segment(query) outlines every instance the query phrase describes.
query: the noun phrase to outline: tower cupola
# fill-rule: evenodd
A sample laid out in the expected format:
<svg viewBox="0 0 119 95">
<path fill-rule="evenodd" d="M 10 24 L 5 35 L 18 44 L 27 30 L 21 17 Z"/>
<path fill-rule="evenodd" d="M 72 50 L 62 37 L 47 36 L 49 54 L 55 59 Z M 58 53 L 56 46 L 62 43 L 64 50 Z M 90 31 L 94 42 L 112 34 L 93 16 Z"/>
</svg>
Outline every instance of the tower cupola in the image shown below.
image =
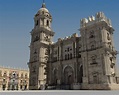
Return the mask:
<svg viewBox="0 0 119 95">
<path fill-rule="evenodd" d="M 33 26 L 38 27 L 48 28 L 46 29 L 51 30 L 52 17 L 50 13 L 46 7 L 46 5 L 44 2 L 41 7 L 38 11 L 34 18 L 35 25 Z"/>
</svg>

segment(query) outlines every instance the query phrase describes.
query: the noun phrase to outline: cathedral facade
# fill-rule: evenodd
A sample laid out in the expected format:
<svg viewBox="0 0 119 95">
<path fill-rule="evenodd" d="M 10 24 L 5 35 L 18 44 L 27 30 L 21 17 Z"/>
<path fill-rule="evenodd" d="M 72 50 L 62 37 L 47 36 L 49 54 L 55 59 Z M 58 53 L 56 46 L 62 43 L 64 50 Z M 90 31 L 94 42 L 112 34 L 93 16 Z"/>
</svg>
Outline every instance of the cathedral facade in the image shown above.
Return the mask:
<svg viewBox="0 0 119 95">
<path fill-rule="evenodd" d="M 51 27 L 52 21 L 52 17 L 50 13 L 46 7 L 45 3 L 43 3 L 41 8 L 38 11 L 34 18 L 34 23 L 35 21 L 34 27 L 31 32 L 31 42 L 29 48 L 30 46 L 30 59 L 28 63 L 30 76 L 29 74 L 29 89 L 45 89 L 47 86 L 47 89 L 53 88 L 58 89 L 119 89 L 119 77 L 117 76 L 115 63 L 116 65 L 116 58 L 117 52 L 115 49 L 114 45 L 113 36 L 114 30 L 111 24 L 111 20 L 106 17 L 103 12 L 100 12 L 96 13 L 95 17 L 93 16 L 89 17 L 88 19 L 84 18 L 80 20 L 80 37 L 75 33 L 68 37 L 63 38 L 59 38 L 57 42 L 53 43 L 53 37 L 55 33 L 54 32 Z"/>
</svg>

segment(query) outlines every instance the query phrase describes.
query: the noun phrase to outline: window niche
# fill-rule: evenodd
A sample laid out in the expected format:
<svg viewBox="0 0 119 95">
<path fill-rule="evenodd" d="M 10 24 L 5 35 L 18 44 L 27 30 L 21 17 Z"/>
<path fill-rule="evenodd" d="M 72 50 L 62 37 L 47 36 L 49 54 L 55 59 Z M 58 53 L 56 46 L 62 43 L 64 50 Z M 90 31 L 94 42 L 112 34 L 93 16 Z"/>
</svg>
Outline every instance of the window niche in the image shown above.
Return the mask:
<svg viewBox="0 0 119 95">
<path fill-rule="evenodd" d="M 32 73 L 36 73 L 36 66 L 33 66 L 32 69 Z"/>
<path fill-rule="evenodd" d="M 79 51 L 80 51 L 82 46 L 80 44 L 79 47 Z"/>
<path fill-rule="evenodd" d="M 69 59 L 67 57 L 67 53 L 65 56 L 65 60 Z"/>
<path fill-rule="evenodd" d="M 93 74 L 92 72 L 93 78 L 93 83 L 98 84 L 99 84 L 99 73 L 98 72 L 94 72 Z"/>
<path fill-rule="evenodd" d="M 90 41 L 90 49 L 92 50 L 96 49 L 96 41 L 92 41 L 91 43 Z"/>
<path fill-rule="evenodd" d="M 69 50 L 69 46 L 67 49 L 68 53 L 70 49 Z"/>
<path fill-rule="evenodd" d="M 96 60 L 97 56 L 95 55 L 94 54 L 91 58 L 92 63 L 89 64 L 92 65 L 97 64 Z"/>
<path fill-rule="evenodd" d="M 25 74 L 25 78 L 28 78 L 27 73 Z"/>
<path fill-rule="evenodd" d="M 96 47 L 93 45 L 91 45 L 91 49 L 94 49 Z"/>
<path fill-rule="evenodd" d="M 46 26 L 50 27 L 49 26 L 49 21 L 47 19 Z"/>
<path fill-rule="evenodd" d="M 45 54 L 46 55 L 48 55 L 48 49 L 46 47 Z"/>
<path fill-rule="evenodd" d="M 35 49 L 34 52 L 34 54 L 37 54 L 37 49 Z"/>
<path fill-rule="evenodd" d="M 5 71 L 3 75 L 3 77 L 7 77 L 7 72 Z"/>
<path fill-rule="evenodd" d="M 94 75 L 93 78 L 93 82 L 97 84 L 98 82 L 97 75 Z"/>
<path fill-rule="evenodd" d="M 44 58 L 46 63 L 48 60 L 48 56 L 45 56 Z"/>
<path fill-rule="evenodd" d="M 50 42 L 50 36 L 46 35 L 44 38 L 45 41 Z"/>
<path fill-rule="evenodd" d="M 94 32 L 95 31 L 90 31 L 90 35 L 89 38 L 94 38 L 95 37 Z"/>
<path fill-rule="evenodd" d="M 72 59 L 72 53 L 70 53 L 70 59 Z"/>
<path fill-rule="evenodd" d="M 115 62 L 114 64 L 113 57 L 110 57 L 110 63 L 111 61 L 110 67 L 113 68 L 114 68 Z"/>
<path fill-rule="evenodd" d="M 107 39 L 110 40 L 111 38 L 110 39 L 110 35 L 111 34 L 107 33 Z"/>
<path fill-rule="evenodd" d="M 33 61 L 37 61 L 37 56 L 36 54 L 33 58 Z"/>
<path fill-rule="evenodd" d="M 3 82 L 6 82 L 6 79 L 3 79 Z"/>
<path fill-rule="evenodd" d="M 78 54 L 78 58 L 81 58 L 81 54 L 79 52 Z"/>
<path fill-rule="evenodd" d="M 40 21 L 36 20 L 36 24 L 34 25 L 38 26 L 39 22 Z"/>
<path fill-rule="evenodd" d="M 70 57 L 68 53 L 68 61 Z"/>
<path fill-rule="evenodd" d="M 41 38 L 37 35 L 35 35 L 33 39 L 33 42 L 35 42 L 39 40 Z"/>
<path fill-rule="evenodd" d="M 23 72 L 21 75 L 21 78 L 23 78 Z"/>
</svg>

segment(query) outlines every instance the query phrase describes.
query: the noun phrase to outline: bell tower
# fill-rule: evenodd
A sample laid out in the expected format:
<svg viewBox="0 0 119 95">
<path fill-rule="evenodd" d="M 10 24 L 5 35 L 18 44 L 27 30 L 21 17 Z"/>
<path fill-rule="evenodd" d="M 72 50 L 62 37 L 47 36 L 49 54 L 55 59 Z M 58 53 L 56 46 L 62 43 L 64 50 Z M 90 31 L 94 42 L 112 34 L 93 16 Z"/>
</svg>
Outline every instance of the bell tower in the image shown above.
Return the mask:
<svg viewBox="0 0 119 95">
<path fill-rule="evenodd" d="M 119 89 L 119 84 L 117 84 L 116 73 L 116 67 L 115 69 L 116 59 L 117 52 L 115 49 L 113 40 L 113 36 L 114 30 L 111 24 L 111 20 L 106 17 L 103 12 L 98 12 L 94 18 L 94 16 L 88 17 L 88 19 L 85 18 L 81 20 L 80 26 L 80 30 L 82 43 L 82 53 L 83 71 L 83 83 L 82 88 L 85 89 Z"/>
<path fill-rule="evenodd" d="M 51 28 L 52 18 L 52 17 L 47 8 L 46 7 L 45 3 L 43 2 L 42 6 L 38 11 L 34 17 L 34 27 L 31 32 L 31 42 L 29 48 L 30 46 L 30 59 L 28 64 L 30 73 L 29 78 L 29 89 L 33 90 L 34 89 L 43 89 L 43 88 L 46 83 L 47 78 L 46 71 L 47 64 L 48 58 L 48 47 L 50 43 L 52 43 L 53 38 L 54 34 L 54 33 Z"/>
</svg>

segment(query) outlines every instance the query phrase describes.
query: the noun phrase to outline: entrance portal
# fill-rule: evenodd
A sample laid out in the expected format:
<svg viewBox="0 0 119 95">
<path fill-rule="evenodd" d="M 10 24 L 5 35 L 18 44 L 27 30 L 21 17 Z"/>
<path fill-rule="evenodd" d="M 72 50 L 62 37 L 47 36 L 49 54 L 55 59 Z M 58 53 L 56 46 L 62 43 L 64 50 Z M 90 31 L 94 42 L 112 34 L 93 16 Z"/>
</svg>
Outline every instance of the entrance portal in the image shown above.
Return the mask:
<svg viewBox="0 0 119 95">
<path fill-rule="evenodd" d="M 72 67 L 69 66 L 65 68 L 64 71 L 64 83 L 69 85 L 73 83 L 74 81 L 74 73 Z"/>
</svg>

